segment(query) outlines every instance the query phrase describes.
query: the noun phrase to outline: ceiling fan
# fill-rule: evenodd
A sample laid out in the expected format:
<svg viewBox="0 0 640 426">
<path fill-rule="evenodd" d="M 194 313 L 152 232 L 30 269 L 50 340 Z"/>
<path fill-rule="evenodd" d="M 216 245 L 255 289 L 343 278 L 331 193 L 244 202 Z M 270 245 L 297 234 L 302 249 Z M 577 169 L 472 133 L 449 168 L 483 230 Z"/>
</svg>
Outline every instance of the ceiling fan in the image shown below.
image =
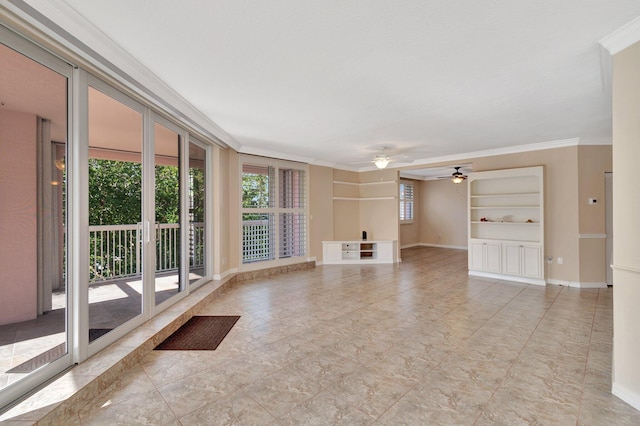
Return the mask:
<svg viewBox="0 0 640 426">
<path fill-rule="evenodd" d="M 389 148 L 385 146 L 379 147 L 379 153 L 376 154 L 373 159 L 365 162 L 351 163 L 352 164 L 359 164 L 372 163 L 380 170 L 385 169 L 391 162 L 398 161 L 394 158 L 400 157 L 401 158 L 406 158 L 406 155 L 395 155 L 391 156 L 387 154 Z"/>
<path fill-rule="evenodd" d="M 461 166 L 456 166 L 454 167 L 455 171 L 454 171 L 451 176 L 441 176 L 437 178 L 440 179 L 450 179 L 453 183 L 458 184 L 463 182 L 467 177 L 468 176 L 459 171 L 463 167 Z"/>
</svg>

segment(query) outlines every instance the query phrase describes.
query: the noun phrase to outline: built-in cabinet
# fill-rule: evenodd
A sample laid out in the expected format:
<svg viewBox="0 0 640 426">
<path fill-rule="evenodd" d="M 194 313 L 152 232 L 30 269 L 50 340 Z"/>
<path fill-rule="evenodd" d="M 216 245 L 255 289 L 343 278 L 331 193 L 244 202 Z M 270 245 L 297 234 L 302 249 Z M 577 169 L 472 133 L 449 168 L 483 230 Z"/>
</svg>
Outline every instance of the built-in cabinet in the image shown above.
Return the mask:
<svg viewBox="0 0 640 426">
<path fill-rule="evenodd" d="M 369 263 L 393 263 L 397 262 L 397 241 L 386 241 L 323 241 L 323 264 L 346 264 Z"/>
<path fill-rule="evenodd" d="M 469 245 L 469 275 L 496 277 L 537 284 L 544 284 L 544 209 L 543 166 L 472 173 L 468 176 Z"/>
</svg>

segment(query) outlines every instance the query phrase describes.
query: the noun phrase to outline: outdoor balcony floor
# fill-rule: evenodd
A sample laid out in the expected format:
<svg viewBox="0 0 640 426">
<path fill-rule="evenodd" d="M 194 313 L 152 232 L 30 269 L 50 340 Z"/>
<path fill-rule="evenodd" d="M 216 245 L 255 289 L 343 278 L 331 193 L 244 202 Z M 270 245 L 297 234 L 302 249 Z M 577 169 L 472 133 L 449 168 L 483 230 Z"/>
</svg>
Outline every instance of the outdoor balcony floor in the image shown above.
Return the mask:
<svg viewBox="0 0 640 426">
<path fill-rule="evenodd" d="M 52 293 L 52 310 L 31 320 L 0 326 L 0 389 L 4 388 L 44 365 L 66 354 L 65 333 L 65 316 L 67 295 L 64 290 Z M 142 281 L 140 277 L 130 277 L 123 279 L 94 283 L 89 286 L 89 336 L 90 342 L 103 336 L 110 329 L 114 329 L 142 313 Z M 160 304 L 178 292 L 177 276 L 175 271 L 158 276 L 155 283 L 156 293 L 156 303 Z M 191 273 L 190 280 L 198 279 L 202 275 Z"/>
</svg>

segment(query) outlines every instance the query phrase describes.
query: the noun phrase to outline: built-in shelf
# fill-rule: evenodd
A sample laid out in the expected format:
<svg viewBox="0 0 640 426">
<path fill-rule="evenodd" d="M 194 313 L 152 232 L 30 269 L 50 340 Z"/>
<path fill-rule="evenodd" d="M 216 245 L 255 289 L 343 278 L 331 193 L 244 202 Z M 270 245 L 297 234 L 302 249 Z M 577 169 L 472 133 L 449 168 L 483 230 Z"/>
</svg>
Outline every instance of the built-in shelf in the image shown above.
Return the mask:
<svg viewBox="0 0 640 426">
<path fill-rule="evenodd" d="M 470 198 L 491 198 L 495 197 L 502 198 L 516 197 L 534 195 L 539 195 L 539 192 L 521 192 L 519 193 L 510 193 L 498 194 L 500 193 L 492 194 L 481 194 L 471 195 Z"/>
<path fill-rule="evenodd" d="M 507 279 L 536 284 L 544 284 L 544 248 L 543 167 L 529 167 L 527 168 L 470 173 L 468 178 L 469 252 L 469 274 L 495 278 Z"/>
</svg>

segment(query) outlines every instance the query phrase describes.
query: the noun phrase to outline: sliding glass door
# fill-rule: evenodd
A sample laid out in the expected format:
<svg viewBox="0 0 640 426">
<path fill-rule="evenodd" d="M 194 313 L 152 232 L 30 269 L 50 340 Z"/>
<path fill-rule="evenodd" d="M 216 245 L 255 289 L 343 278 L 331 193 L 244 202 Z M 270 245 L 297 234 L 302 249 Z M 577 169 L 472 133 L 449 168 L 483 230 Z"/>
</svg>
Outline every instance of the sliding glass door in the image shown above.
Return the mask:
<svg viewBox="0 0 640 426">
<path fill-rule="evenodd" d="M 143 106 L 96 82 L 107 94 L 95 87 L 88 86 L 88 124 L 89 146 L 88 154 L 89 246 L 89 266 L 88 289 L 89 319 L 88 340 L 92 342 L 142 314 L 143 282 L 143 226 L 142 213 L 143 191 Z"/>
<path fill-rule="evenodd" d="M 69 113 L 68 97 L 72 72 L 71 67 L 29 44 L 24 40 L 0 27 L 0 76 L 0 408 L 31 387 L 71 365 L 70 346 L 69 303 L 71 294 L 67 269 L 67 214 L 68 170 L 66 166 Z"/>
<path fill-rule="evenodd" d="M 154 157 L 154 211 L 155 260 L 154 277 L 155 304 L 159 305 L 184 290 L 182 251 L 183 232 L 182 221 L 183 209 L 181 203 L 182 173 L 182 148 L 184 137 L 179 131 L 168 123 L 156 117 L 153 125 Z"/>
<path fill-rule="evenodd" d="M 211 173 L 209 161 L 210 145 L 190 140 L 187 131 L 160 115 L 137 98 L 53 56 L 0 25 L 0 237 L 0 410 L 75 363 L 80 363 L 186 295 L 190 284 L 201 284 L 210 278 L 211 239 L 207 237 L 210 210 L 207 180 Z"/>
</svg>

